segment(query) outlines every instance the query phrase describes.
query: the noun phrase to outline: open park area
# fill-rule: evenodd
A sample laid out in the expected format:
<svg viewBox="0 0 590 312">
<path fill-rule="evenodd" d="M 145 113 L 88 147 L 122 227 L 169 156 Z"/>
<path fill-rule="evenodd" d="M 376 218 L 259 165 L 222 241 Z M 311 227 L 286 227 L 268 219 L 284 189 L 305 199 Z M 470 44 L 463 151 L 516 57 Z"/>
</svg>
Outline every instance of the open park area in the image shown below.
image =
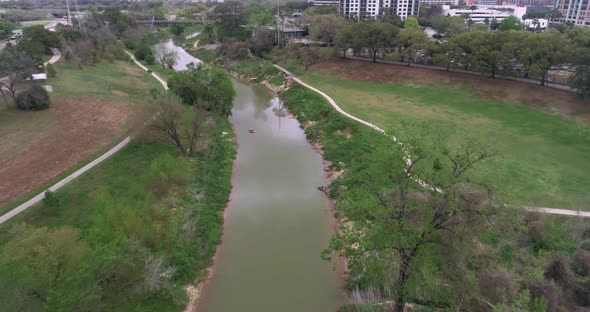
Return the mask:
<svg viewBox="0 0 590 312">
<path fill-rule="evenodd" d="M 58 76 L 45 82 L 53 88 L 51 108 L 35 112 L 18 110 L 12 107 L 0 111 L 0 208 L 5 208 L 18 199 L 41 187 L 96 155 L 108 147 L 117 143 L 133 129 L 143 124 L 149 113 L 149 89 L 158 86 L 157 82 L 140 69 L 131 64 L 120 62 L 112 63 L 102 62 L 82 70 L 62 62 L 55 65 Z"/>
<path fill-rule="evenodd" d="M 302 78 L 334 98 L 343 109 L 354 115 L 376 124 L 394 134 L 401 129 L 402 121 L 425 121 L 458 141 L 472 136 L 497 148 L 499 155 L 492 164 L 478 170 L 478 176 L 491 183 L 506 197 L 516 203 L 531 206 L 589 210 L 587 192 L 590 187 L 590 177 L 585 173 L 590 172 L 590 127 L 590 100 L 584 100 L 572 93 L 528 84 L 476 76 L 348 60 L 335 60 L 312 66 Z"/>
</svg>

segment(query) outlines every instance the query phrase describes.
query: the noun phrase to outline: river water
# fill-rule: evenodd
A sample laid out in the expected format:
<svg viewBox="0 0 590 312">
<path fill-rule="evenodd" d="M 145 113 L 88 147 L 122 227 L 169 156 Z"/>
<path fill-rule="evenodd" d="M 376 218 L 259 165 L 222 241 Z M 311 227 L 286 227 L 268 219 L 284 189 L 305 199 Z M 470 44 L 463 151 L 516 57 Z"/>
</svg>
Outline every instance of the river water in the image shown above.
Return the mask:
<svg viewBox="0 0 590 312">
<path fill-rule="evenodd" d="M 327 183 L 323 169 L 321 156 L 312 149 L 296 119 L 284 117 L 279 98 L 262 87 L 234 80 L 233 84 L 237 94 L 230 119 L 235 128 L 238 148 L 234 165 L 233 188 L 230 201 L 225 213 L 223 241 L 217 253 L 213 275 L 203 292 L 197 308 L 198 312 L 273 312 L 277 311 L 290 312 L 324 312 L 335 311 L 342 302 L 342 282 L 330 264 L 320 260 L 320 253 L 327 245 L 333 229 L 328 202 L 325 195 L 316 188 Z M 196 60 L 190 55 L 181 62 L 186 64 Z M 256 133 L 248 132 L 251 127 Z"/>
</svg>

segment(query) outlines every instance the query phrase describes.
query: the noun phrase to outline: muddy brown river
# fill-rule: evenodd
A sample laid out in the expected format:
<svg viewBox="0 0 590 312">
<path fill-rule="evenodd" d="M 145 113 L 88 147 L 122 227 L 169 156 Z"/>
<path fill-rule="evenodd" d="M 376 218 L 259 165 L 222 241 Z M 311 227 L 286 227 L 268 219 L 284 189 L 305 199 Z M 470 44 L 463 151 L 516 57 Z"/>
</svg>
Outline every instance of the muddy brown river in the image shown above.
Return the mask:
<svg viewBox="0 0 590 312">
<path fill-rule="evenodd" d="M 238 146 L 232 182 L 233 188 L 230 201 L 225 212 L 223 241 L 217 252 L 213 274 L 199 300 L 197 311 L 202 312 L 292 312 L 325 312 L 336 311 L 341 304 L 343 283 L 330 264 L 321 260 L 320 253 L 326 247 L 333 232 L 333 221 L 331 217 L 327 198 L 316 187 L 327 184 L 321 156 L 313 150 L 297 120 L 284 116 L 281 103 L 277 96 L 260 86 L 232 80 L 237 94 L 230 119 L 235 128 Z M 180 59 L 175 69 L 182 70 L 190 61 L 199 62 L 170 41 L 165 43 L 167 47 L 178 50 Z M 248 132 L 252 128 L 256 133 Z"/>
</svg>

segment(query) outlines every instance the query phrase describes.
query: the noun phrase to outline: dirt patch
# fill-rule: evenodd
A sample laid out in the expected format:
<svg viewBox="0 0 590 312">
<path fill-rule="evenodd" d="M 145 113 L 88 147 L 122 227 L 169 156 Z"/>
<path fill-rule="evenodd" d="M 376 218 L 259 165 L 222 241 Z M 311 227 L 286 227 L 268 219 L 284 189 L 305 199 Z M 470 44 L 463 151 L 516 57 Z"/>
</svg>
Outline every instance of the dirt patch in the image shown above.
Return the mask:
<svg viewBox="0 0 590 312">
<path fill-rule="evenodd" d="M 515 102 L 541 109 L 570 118 L 575 117 L 590 124 L 590 99 L 581 99 L 578 95 L 571 92 L 520 82 L 459 73 L 447 72 L 393 65 L 373 63 L 355 60 L 341 59 L 333 59 L 311 66 L 311 70 L 318 72 L 333 74 L 346 79 L 390 83 L 398 83 L 411 86 L 419 86 L 442 83 L 451 86 L 464 86 L 471 90 L 481 97 L 489 100 L 505 102 Z"/>
<path fill-rule="evenodd" d="M 18 112 L 18 114 L 43 114 L 53 123 L 50 131 L 29 131 L 26 141 L 20 139 L 20 150 L 6 150 L 0 144 L 0 208 L 4 208 L 10 203 L 49 182 L 66 171 L 94 155 L 109 145 L 124 132 L 125 125 L 132 120 L 132 112 L 126 104 L 120 102 L 90 97 L 81 97 L 77 98 L 59 99 L 54 100 L 50 109 L 39 112 Z M 15 139 L 8 135 L 0 134 L 0 142 Z M 28 122 L 23 120 L 23 125 Z"/>
</svg>

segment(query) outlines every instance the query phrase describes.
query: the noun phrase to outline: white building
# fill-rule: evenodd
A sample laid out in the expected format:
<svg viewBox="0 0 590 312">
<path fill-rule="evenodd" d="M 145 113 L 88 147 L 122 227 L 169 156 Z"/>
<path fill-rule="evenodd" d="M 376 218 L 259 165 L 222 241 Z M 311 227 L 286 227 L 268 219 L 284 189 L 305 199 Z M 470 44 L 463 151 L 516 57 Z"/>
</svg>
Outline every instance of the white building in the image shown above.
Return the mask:
<svg viewBox="0 0 590 312">
<path fill-rule="evenodd" d="M 487 17 L 490 21 L 495 18 L 498 22 L 509 16 L 515 16 L 522 20 L 523 15 L 526 13 L 526 7 L 524 6 L 511 5 L 495 6 L 477 6 L 477 9 L 471 10 L 468 8 L 455 9 L 451 9 L 449 5 L 443 5 L 443 15 L 458 16 L 468 16 L 475 22 L 483 22 Z"/>
<path fill-rule="evenodd" d="M 548 20 L 546 19 L 538 18 L 540 19 L 526 19 L 522 22 L 526 28 L 530 30 L 542 30 L 547 28 L 548 26 Z M 535 20 L 537 21 L 537 24 L 535 24 Z"/>
<path fill-rule="evenodd" d="M 366 17 L 377 17 L 385 15 L 389 13 L 394 13 L 404 19 L 409 16 L 413 16 L 418 15 L 419 4 L 418 0 L 340 0 L 340 12 L 342 15 L 359 18 Z"/>
</svg>

